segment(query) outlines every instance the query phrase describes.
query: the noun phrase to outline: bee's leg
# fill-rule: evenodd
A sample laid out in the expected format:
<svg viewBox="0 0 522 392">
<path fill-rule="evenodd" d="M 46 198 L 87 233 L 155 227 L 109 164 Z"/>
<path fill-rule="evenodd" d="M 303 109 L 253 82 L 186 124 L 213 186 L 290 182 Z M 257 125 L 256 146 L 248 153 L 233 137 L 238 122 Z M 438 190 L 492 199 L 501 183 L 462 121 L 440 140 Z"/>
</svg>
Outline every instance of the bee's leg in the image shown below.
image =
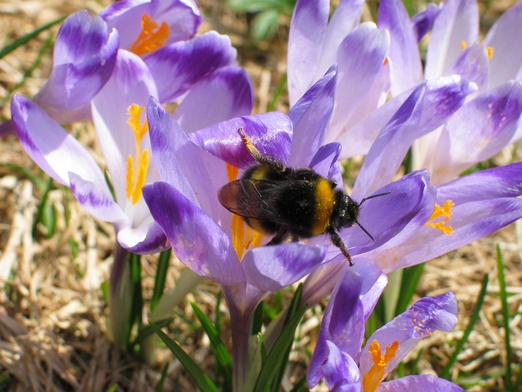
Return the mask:
<svg viewBox="0 0 522 392">
<path fill-rule="evenodd" d="M 284 166 L 280 162 L 273 158 L 263 156 L 259 150 L 255 146 L 245 133 L 243 128 L 239 128 L 238 132 L 239 132 L 244 142 L 246 147 L 253 158 L 260 163 L 273 167 L 279 170 L 284 170 Z"/>
<path fill-rule="evenodd" d="M 328 229 L 328 230 L 332 243 L 340 249 L 342 253 L 346 258 L 351 266 L 353 266 L 353 262 L 352 261 L 349 253 L 341 238 L 335 230 L 331 228 Z"/>
<path fill-rule="evenodd" d="M 268 245 L 274 245 L 279 244 L 285 242 L 290 238 L 291 238 L 288 232 L 284 231 L 279 231 L 281 232 L 277 232 L 274 236 L 267 244 Z"/>
</svg>

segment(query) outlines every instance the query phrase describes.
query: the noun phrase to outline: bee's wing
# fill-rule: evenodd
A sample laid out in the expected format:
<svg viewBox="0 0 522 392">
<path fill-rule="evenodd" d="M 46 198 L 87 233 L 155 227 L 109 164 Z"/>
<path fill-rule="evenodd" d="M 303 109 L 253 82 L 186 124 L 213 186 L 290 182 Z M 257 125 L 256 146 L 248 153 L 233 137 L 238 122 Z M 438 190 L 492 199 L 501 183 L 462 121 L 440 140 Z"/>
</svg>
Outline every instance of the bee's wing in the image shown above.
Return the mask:
<svg viewBox="0 0 522 392">
<path fill-rule="evenodd" d="M 278 182 L 263 180 L 241 179 L 229 183 L 222 187 L 217 195 L 220 202 L 225 208 L 234 213 L 245 218 L 251 218 L 261 220 L 277 221 L 278 219 L 271 205 L 271 201 L 276 200 L 278 193 L 278 186 L 280 186 Z"/>
</svg>

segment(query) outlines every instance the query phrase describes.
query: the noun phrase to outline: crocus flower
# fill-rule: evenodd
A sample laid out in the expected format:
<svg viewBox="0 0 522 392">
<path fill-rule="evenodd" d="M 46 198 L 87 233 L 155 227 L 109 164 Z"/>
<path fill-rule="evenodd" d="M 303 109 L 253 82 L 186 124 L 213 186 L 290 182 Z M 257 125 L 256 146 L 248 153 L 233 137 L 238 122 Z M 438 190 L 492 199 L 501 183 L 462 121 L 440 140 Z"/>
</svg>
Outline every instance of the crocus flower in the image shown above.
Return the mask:
<svg viewBox="0 0 522 392">
<path fill-rule="evenodd" d="M 217 191 L 228 182 L 237 178 L 238 169 L 244 169 L 256 163 L 247 150 L 237 130 L 242 128 L 262 154 L 296 167 L 309 166 L 324 176 L 342 182 L 337 161 L 340 147 L 336 144 L 321 146 L 328 121 L 331 115 L 336 72 L 332 70 L 310 89 L 287 116 L 280 113 L 270 113 L 232 119 L 187 135 L 179 126 L 154 100 L 149 106 L 148 117 L 150 127 L 152 152 L 163 181 L 144 187 L 144 196 L 157 223 L 163 228 L 173 249 L 180 260 L 198 274 L 221 284 L 230 309 L 232 319 L 236 388 L 246 385 L 248 338 L 252 313 L 259 302 L 268 294 L 293 283 L 310 273 L 322 263 L 330 240 L 327 236 L 311 239 L 308 244 L 294 242 L 271 246 L 260 246 L 264 240 L 247 227 L 240 217 L 234 216 L 220 205 L 217 199 Z M 426 203 L 430 205 L 428 187 L 421 175 L 414 175 L 387 186 L 382 190 L 391 190 L 391 195 L 371 203 L 376 215 L 385 213 L 394 204 L 394 211 L 376 227 L 375 244 L 357 227 L 349 229 L 357 233 L 352 236 L 352 248 L 369 249 L 387 241 L 411 220 Z M 368 212 L 365 204 L 361 209 L 361 217 Z"/>
<path fill-rule="evenodd" d="M 521 111 L 521 89 L 519 72 L 522 67 L 522 55 L 513 52 L 512 47 L 522 33 L 522 8 L 519 3 L 507 10 L 492 27 L 482 42 L 478 42 L 478 7 L 475 1 L 461 0 L 446 1 L 437 12 L 425 13 L 432 15 L 423 20 L 430 20 L 428 24 L 433 26 L 428 45 L 424 70 L 418 48 L 415 20 L 410 20 L 401 1 L 393 0 L 381 1 L 379 12 L 379 26 L 387 29 L 390 33 L 392 43 L 389 53 L 392 82 L 391 93 L 396 96 L 408 90 L 425 79 L 433 79 L 445 75 L 458 74 L 474 82 L 478 88 L 474 98 L 460 109 L 442 128 L 416 141 L 413 146 L 413 168 L 430 168 L 433 183 L 439 184 L 456 178 L 460 173 L 477 163 L 489 159 L 510 143 L 520 139 L 521 132 L 517 124 Z"/>
<path fill-rule="evenodd" d="M 390 373 L 421 339 L 431 336 L 437 330 L 451 332 L 457 321 L 457 306 L 455 298 L 451 292 L 434 297 L 428 297 L 420 299 L 406 311 L 372 334 L 363 346 L 365 323 L 377 301 L 378 296 L 371 295 L 383 290 L 379 283 L 377 290 L 373 289 L 365 277 L 369 272 L 370 276 L 375 266 L 369 261 L 357 270 L 350 268 L 345 268 L 332 294 L 324 315 L 319 336 L 308 371 L 307 380 L 309 386 L 314 387 L 323 377 L 330 391 L 358 391 L 365 392 L 415 390 L 436 391 L 444 390 L 455 391 L 464 391 L 458 386 L 445 380 L 429 375 L 410 376 L 386 382 L 381 382 Z"/>
</svg>

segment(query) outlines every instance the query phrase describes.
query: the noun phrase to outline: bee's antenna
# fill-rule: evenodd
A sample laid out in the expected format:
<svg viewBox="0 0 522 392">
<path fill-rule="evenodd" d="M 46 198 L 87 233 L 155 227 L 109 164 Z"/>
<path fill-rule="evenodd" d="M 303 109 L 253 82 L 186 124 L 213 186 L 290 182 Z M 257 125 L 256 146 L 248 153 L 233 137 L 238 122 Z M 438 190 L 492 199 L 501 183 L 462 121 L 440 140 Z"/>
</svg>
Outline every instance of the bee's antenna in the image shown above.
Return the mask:
<svg viewBox="0 0 522 392">
<path fill-rule="evenodd" d="M 375 242 L 375 240 L 373 236 L 357 221 L 355 222 L 371 239 L 371 240 Z"/>
<path fill-rule="evenodd" d="M 359 204 L 360 207 L 365 201 L 382 196 L 387 195 L 391 193 L 391 191 L 389 191 L 387 192 L 380 193 L 378 194 L 372 195 L 363 199 L 362 200 Z"/>
<path fill-rule="evenodd" d="M 392 192 L 390 191 L 381 193 L 373 195 L 372 195 L 363 199 L 362 200 L 359 204 L 359 207 L 366 201 L 374 198 L 390 194 Z M 375 240 L 373 236 L 357 221 L 354 222 L 371 238 L 371 240 L 375 242 Z"/>
</svg>

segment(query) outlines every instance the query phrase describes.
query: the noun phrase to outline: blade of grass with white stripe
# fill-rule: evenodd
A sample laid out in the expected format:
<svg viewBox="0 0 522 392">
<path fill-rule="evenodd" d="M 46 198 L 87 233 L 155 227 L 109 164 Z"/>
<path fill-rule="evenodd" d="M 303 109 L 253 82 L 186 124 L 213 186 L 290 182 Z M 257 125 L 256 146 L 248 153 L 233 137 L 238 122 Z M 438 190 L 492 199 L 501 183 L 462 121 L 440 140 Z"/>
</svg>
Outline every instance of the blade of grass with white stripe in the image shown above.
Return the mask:
<svg viewBox="0 0 522 392">
<path fill-rule="evenodd" d="M 497 245 L 497 260 L 498 276 L 500 291 L 500 296 L 502 307 L 502 319 L 505 336 L 506 356 L 506 360 L 505 387 L 507 391 L 515 390 L 512 387 L 512 371 L 513 359 L 511 343 L 510 341 L 511 331 L 509 322 L 510 318 L 507 297 L 506 284 L 505 279 L 503 259 L 502 253 L 498 244 Z"/>
</svg>

